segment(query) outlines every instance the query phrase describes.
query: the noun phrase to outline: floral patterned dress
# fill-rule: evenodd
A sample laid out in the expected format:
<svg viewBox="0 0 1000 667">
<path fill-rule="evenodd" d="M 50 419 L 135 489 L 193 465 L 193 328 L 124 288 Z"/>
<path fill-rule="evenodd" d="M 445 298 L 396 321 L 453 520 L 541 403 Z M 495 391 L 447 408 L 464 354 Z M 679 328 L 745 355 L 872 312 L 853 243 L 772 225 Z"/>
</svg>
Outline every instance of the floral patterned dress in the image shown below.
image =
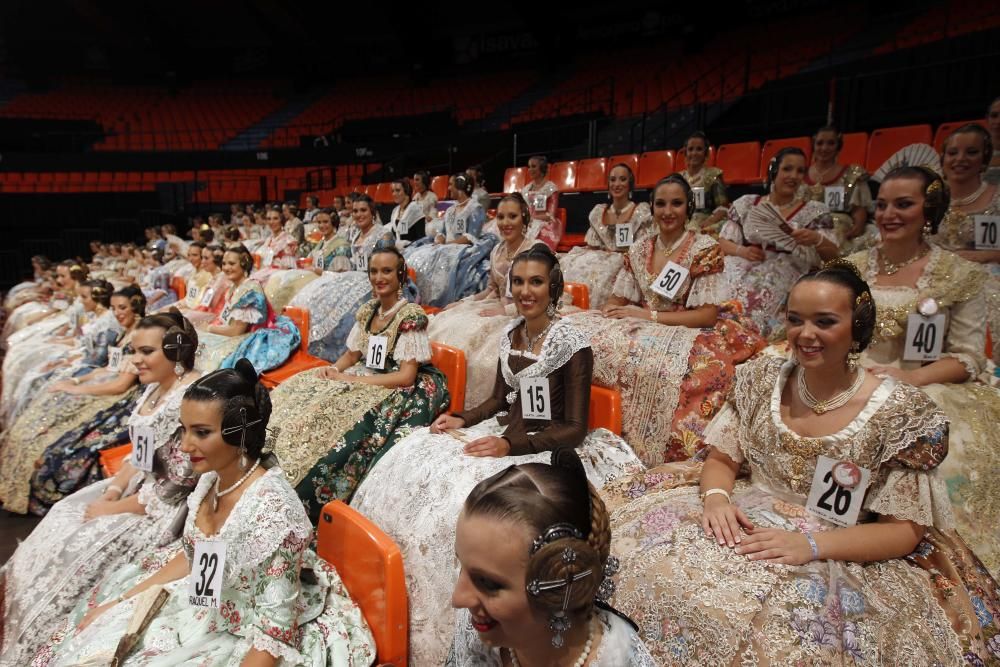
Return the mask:
<svg viewBox="0 0 1000 667">
<path fill-rule="evenodd" d="M 136 494 L 144 514 L 123 513 L 104 515 L 85 522 L 83 515 L 86 507 L 101 497 L 111 480 L 94 483 L 57 502 L 0 571 L 0 585 L 3 592 L 2 665 L 27 665 L 38 648 L 54 634 L 71 610 L 101 578 L 118 568 L 141 561 L 159 548 L 167 555 L 179 549 L 180 523 L 185 499 L 196 483 L 187 455 L 180 451 L 180 439 L 177 433 L 183 388 L 177 386 L 164 397 L 159 407 L 148 415 L 132 414 L 130 424 L 153 428 L 155 451 L 152 473 L 138 473 L 130 482 L 124 496 Z M 154 384 L 147 388 L 140 406 L 158 386 Z"/>
<path fill-rule="evenodd" d="M 256 254 L 260 256 L 260 268 L 250 276 L 262 284 L 266 284 L 269 277 L 275 270 L 296 268 L 297 262 L 298 243 L 287 231 L 281 231 L 278 235 L 269 237 L 257 250 Z"/>
<path fill-rule="evenodd" d="M 611 295 L 611 288 L 624 263 L 624 258 L 630 245 L 619 245 L 616 241 L 616 226 L 608 214 L 609 204 L 597 204 L 589 214 L 589 226 L 585 236 L 586 246 L 575 247 L 559 258 L 565 281 L 585 284 L 588 288 L 591 308 L 601 309 Z M 654 225 L 649 205 L 642 201 L 638 204 L 631 204 L 631 214 L 626 223 L 631 229 L 632 245 L 653 231 Z"/>
<path fill-rule="evenodd" d="M 745 195 L 735 201 L 729 211 L 729 218 L 720 232 L 720 237 L 742 246 L 754 245 L 762 247 L 766 256 L 763 261 L 755 262 L 736 256 L 726 256 L 725 261 L 725 274 L 733 290 L 733 297 L 742 303 L 746 313 L 757 325 L 762 334 L 772 340 L 783 338 L 784 327 L 782 313 L 790 288 L 799 277 L 811 269 L 819 266 L 821 261 L 815 248 L 797 245 L 790 247 L 778 247 L 772 239 L 766 238 L 750 224 L 759 217 L 775 225 L 782 223 L 796 229 L 802 228 L 813 229 L 840 248 L 842 235 L 837 231 L 825 204 L 812 201 L 803 202 L 783 220 L 765 198 L 755 195 Z M 765 229 L 768 225 L 760 225 L 758 229 Z"/>
<path fill-rule="evenodd" d="M 717 242 L 707 235 L 688 232 L 670 259 L 690 271 L 675 298 L 669 300 L 650 289 L 657 276 L 652 269 L 657 236 L 647 236 L 631 246 L 612 291 L 614 295 L 662 312 L 675 312 L 710 304 L 718 307 L 721 315 L 713 329 L 670 326 L 634 318 L 610 319 L 595 311 L 568 314 L 566 319 L 588 334 L 595 352 L 594 383 L 621 390 L 623 409 L 623 435 L 647 466 L 694 457 L 703 447 L 703 431 L 712 417 L 724 402 L 733 381 L 736 366 L 764 347 L 764 341 L 752 328 L 742 323 L 740 304 L 730 301 L 730 291 L 723 275 L 724 260 Z"/>
<path fill-rule="evenodd" d="M 349 596 L 334 568 L 318 558 L 308 546 L 313 530 L 280 468 L 274 467 L 245 490 L 217 534 L 206 536 L 196 525 L 196 517 L 215 480 L 215 472 L 205 474 L 190 497 L 181 543 L 188 562 L 192 561 L 197 540 L 224 540 L 226 549 L 219 609 L 196 607 L 188 604 L 189 574 L 164 586 L 170 595 L 122 666 L 193 664 L 237 667 L 252 648 L 265 652 L 288 665 L 343 665 L 347 667 L 368 667 L 376 657 L 373 639 L 360 611 Z M 73 629 L 91 605 L 109 601 L 152 575 L 162 564 L 141 562 L 124 566 L 112 574 L 75 607 L 59 637 L 39 651 L 32 667 L 78 666 L 81 662 L 111 658 L 134 612 L 136 598 L 131 598 L 111 608 L 80 633 Z"/>
<path fill-rule="evenodd" d="M 965 366 L 970 378 L 966 382 L 927 385 L 921 388 L 951 420 L 948 458 L 939 466 L 954 508 L 958 530 L 994 576 L 1000 576 L 1000 499 L 1000 430 L 1000 391 L 982 380 L 990 381 L 984 354 L 987 307 L 983 289 L 988 276 L 982 265 L 967 261 L 948 251 L 932 246 L 927 264 L 914 287 L 885 287 L 878 284 L 878 265 L 875 251 L 865 251 L 850 257 L 868 281 L 877 307 L 878 317 L 874 340 L 862 359 L 864 364 L 892 366 L 908 370 L 919 368 L 920 362 L 902 360 L 908 315 L 917 313 L 917 304 L 925 298 L 935 299 L 940 313 L 946 315 L 942 357 L 955 359 Z"/>
<path fill-rule="evenodd" d="M 589 407 L 591 351 L 585 335 L 564 319 L 557 320 L 544 340 L 539 355 L 512 351 L 510 335 L 524 320 L 518 316 L 506 326 L 499 340 L 501 363 L 494 365 L 495 384 L 492 396 L 480 406 L 462 413 L 466 426 L 461 429 L 467 441 L 489 435 L 507 437 L 515 455 L 504 457 L 470 457 L 462 454 L 463 442 L 447 434 L 433 434 L 426 428 L 418 429 L 393 447 L 369 472 L 352 499 L 351 505 L 382 528 L 399 545 L 406 567 L 410 622 L 410 648 L 413 665 L 440 665 L 445 661 L 453 637 L 456 614 L 449 606 L 459 567 L 454 550 L 456 521 L 468 493 L 481 481 L 513 464 L 548 461 L 554 444 L 574 445 L 577 449 L 589 480 L 597 487 L 616 476 L 638 472 L 643 467 L 626 442 L 604 428 L 586 432 L 587 411 Z M 551 420 L 523 420 L 520 393 L 511 390 L 519 386 L 519 378 L 548 377 L 552 409 Z M 406 502 L 400 502 L 399 489 L 406 489 Z"/>
<path fill-rule="evenodd" d="M 910 556 L 867 563 L 819 560 L 795 567 L 752 561 L 704 534 L 699 494 L 700 462 L 668 464 L 628 479 L 621 479 L 602 490 L 611 514 L 612 552 L 622 560 L 613 604 L 639 622 L 641 637 L 660 665 L 811 665 L 824 664 L 907 665 L 981 665 L 1000 661 L 1000 602 L 997 585 L 953 529 L 947 493 L 936 468 L 948 451 L 948 421 L 919 390 L 891 379 L 884 380 L 855 419 L 834 435 L 803 438 L 785 425 L 780 414 L 781 393 L 796 364 L 774 357 L 757 359 L 739 367 L 731 400 L 711 424 L 706 440 L 750 473 L 738 479 L 731 498 L 757 526 L 794 531 L 825 531 L 837 526 L 804 509 L 819 454 L 852 462 L 871 471 L 871 481 L 863 501 L 862 522 L 883 514 L 924 526 L 925 537 Z"/>
<path fill-rule="evenodd" d="M 206 332 L 199 332 L 199 347 L 196 365 L 200 371 L 206 372 L 221 368 L 232 368 L 240 358 L 248 358 L 259 374 L 283 364 L 299 345 L 301 339 L 297 327 L 284 315 L 276 316 L 260 284 L 251 278 L 246 278 L 237 286 L 231 288 L 226 300 L 226 304 L 213 324 L 224 325 L 237 321 L 249 324 L 248 333 L 238 336 L 227 336 Z"/>
<path fill-rule="evenodd" d="M 318 519 L 323 505 L 334 499 L 349 500 L 357 486 L 374 464 L 400 440 L 416 428 L 427 425 L 448 406 L 449 399 L 443 374 L 430 364 L 431 353 L 427 336 L 427 317 L 419 306 L 400 300 L 389 312 L 393 318 L 381 330 L 372 330 L 372 322 L 378 310 L 378 300 L 372 300 L 359 309 L 354 327 L 347 341 L 348 349 L 366 355 L 370 336 L 385 336 L 387 340 L 384 369 L 370 369 L 362 362 L 347 371 L 352 374 L 367 375 L 396 372 L 404 361 L 416 361 L 419 365 L 414 385 L 395 389 L 365 383 L 333 381 L 322 377 L 323 368 L 302 372 L 279 385 L 272 393 L 273 411 L 271 423 L 277 434 L 274 452 L 314 521 Z"/>
</svg>

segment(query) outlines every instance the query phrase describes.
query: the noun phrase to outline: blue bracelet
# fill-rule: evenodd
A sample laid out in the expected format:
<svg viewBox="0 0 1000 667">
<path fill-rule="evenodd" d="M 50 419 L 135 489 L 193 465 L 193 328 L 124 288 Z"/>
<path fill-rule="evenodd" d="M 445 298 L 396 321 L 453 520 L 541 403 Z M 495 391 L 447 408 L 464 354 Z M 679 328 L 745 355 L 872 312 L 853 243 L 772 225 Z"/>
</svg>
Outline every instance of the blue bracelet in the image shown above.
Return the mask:
<svg viewBox="0 0 1000 667">
<path fill-rule="evenodd" d="M 812 560 L 819 560 L 819 551 L 818 546 L 812 534 L 808 532 L 803 532 L 804 535 L 809 543 L 812 554 Z"/>
</svg>

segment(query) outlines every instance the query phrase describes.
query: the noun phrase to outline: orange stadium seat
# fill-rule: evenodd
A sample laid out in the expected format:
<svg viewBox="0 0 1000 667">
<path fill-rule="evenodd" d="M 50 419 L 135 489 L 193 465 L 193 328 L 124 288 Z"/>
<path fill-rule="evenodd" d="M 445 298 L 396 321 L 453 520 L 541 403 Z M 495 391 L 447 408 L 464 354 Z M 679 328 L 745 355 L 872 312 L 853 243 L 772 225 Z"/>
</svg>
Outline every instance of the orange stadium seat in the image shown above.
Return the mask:
<svg viewBox="0 0 1000 667">
<path fill-rule="evenodd" d="M 301 339 L 299 347 L 295 350 L 287 361 L 279 367 L 263 373 L 260 377 L 261 384 L 268 388 L 272 389 L 291 377 L 303 371 L 331 365 L 328 361 L 313 356 L 308 353 L 310 314 L 307 309 L 289 306 L 284 309 L 284 314 L 289 317 L 299 330 Z"/>
<path fill-rule="evenodd" d="M 171 287 L 176 294 L 178 302 L 186 298 L 186 282 L 181 276 L 176 276 L 171 279 Z"/>
<path fill-rule="evenodd" d="M 503 185 L 503 192 L 507 193 L 519 191 L 523 188 L 526 183 L 526 169 L 523 167 L 512 167 L 505 170 Z"/>
<path fill-rule="evenodd" d="M 589 310 L 590 306 L 589 297 L 589 290 L 586 284 L 571 282 L 565 282 L 564 287 L 565 293 L 570 294 L 572 298 L 572 304 L 582 310 Z"/>
<path fill-rule="evenodd" d="M 336 568 L 351 597 L 359 606 L 375 640 L 378 664 L 406 667 L 408 659 L 408 600 L 402 555 L 397 545 L 384 532 L 368 519 L 341 501 L 334 500 L 323 507 L 318 528 L 317 554 Z"/>
<path fill-rule="evenodd" d="M 431 341 L 432 364 L 444 373 L 446 377 L 448 390 L 450 398 L 449 412 L 458 412 L 464 410 L 466 389 L 467 369 L 467 362 L 463 351 L 459 349 L 442 343 Z"/>
<path fill-rule="evenodd" d="M 595 191 L 606 190 L 608 186 L 607 176 L 608 162 L 606 158 L 593 158 L 579 161 L 577 165 L 576 180 L 575 190 L 581 192 L 591 192 Z"/>
<path fill-rule="evenodd" d="M 674 162 L 673 171 L 679 172 L 686 168 L 686 160 L 684 147 L 682 147 L 676 151 L 676 157 Z M 709 146 L 709 154 L 705 164 L 708 166 L 718 166 L 716 163 L 717 155 L 715 146 Z"/>
<path fill-rule="evenodd" d="M 761 153 L 759 169 L 759 173 L 763 179 L 766 175 L 769 161 L 782 149 L 788 147 L 796 147 L 801 149 L 806 155 L 806 164 L 808 166 L 811 155 L 812 142 L 810 137 L 796 137 L 793 138 L 769 140 L 764 143 Z"/>
<path fill-rule="evenodd" d="M 605 428 L 617 435 L 621 435 L 622 427 L 622 411 L 621 396 L 618 390 L 591 385 L 591 393 L 589 409 L 588 429 Z"/>
<path fill-rule="evenodd" d="M 732 184 L 749 184 L 761 180 L 759 168 L 760 164 L 761 147 L 758 141 L 731 144 L 727 144 L 720 146 L 716 155 L 715 166 L 722 169 L 725 182 Z"/>
<path fill-rule="evenodd" d="M 619 164 L 624 164 L 630 168 L 634 177 L 637 178 L 639 169 L 639 158 L 637 154 L 631 153 L 633 154 L 627 154 L 615 155 L 608 158 L 607 163 L 607 171 L 609 176 L 612 168 Z"/>
<path fill-rule="evenodd" d="M 391 183 L 379 183 L 376 188 L 376 191 L 374 199 L 377 204 L 388 204 L 393 203 L 391 191 Z"/>
<path fill-rule="evenodd" d="M 565 162 L 557 162 L 550 165 L 546 178 L 554 182 L 557 188 L 560 192 L 575 191 L 576 187 L 577 161 L 567 161 Z"/>
<path fill-rule="evenodd" d="M 924 124 L 877 129 L 872 132 L 869 139 L 865 167 L 869 173 L 876 171 L 889 157 L 905 146 L 916 143 L 931 144 L 933 139 L 930 125 Z"/>
<path fill-rule="evenodd" d="M 855 164 L 863 167 L 866 163 L 868 140 L 868 135 L 866 132 L 842 133 L 843 145 L 839 155 L 839 162 L 846 165 L 851 164 Z"/>
<path fill-rule="evenodd" d="M 132 453 L 132 443 L 106 449 L 99 452 L 99 458 L 101 467 L 106 477 L 111 478 L 120 470 L 126 457 Z"/>
<path fill-rule="evenodd" d="M 437 196 L 439 200 L 445 200 L 450 198 L 448 193 L 449 179 L 447 175 L 432 176 L 430 187 L 431 191 Z"/>
<path fill-rule="evenodd" d="M 669 150 L 642 153 L 638 159 L 638 172 L 636 176 L 638 188 L 650 188 L 661 179 L 674 171 L 675 153 Z"/>
<path fill-rule="evenodd" d="M 988 130 L 986 123 L 983 119 L 975 119 L 977 120 L 961 121 L 944 123 L 938 126 L 934 136 L 933 145 L 938 152 L 942 152 L 945 139 L 958 128 L 968 124 L 976 124 Z M 995 146 L 993 150 L 999 150 Z"/>
</svg>

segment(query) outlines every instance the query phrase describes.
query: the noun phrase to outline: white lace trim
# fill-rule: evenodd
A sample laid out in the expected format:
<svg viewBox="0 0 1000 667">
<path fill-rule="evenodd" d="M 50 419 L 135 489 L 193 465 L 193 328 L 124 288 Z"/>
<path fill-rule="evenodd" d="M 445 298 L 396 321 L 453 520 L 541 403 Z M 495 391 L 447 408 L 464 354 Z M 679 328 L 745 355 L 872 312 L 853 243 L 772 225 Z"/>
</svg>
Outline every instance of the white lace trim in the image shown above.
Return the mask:
<svg viewBox="0 0 1000 667">
<path fill-rule="evenodd" d="M 270 636 L 265 633 L 257 626 L 252 625 L 250 634 L 246 638 L 250 646 L 255 649 L 266 652 L 277 659 L 286 661 L 286 664 L 293 665 L 301 664 L 303 660 L 301 653 L 293 647 Z"/>
<path fill-rule="evenodd" d="M 263 320 L 264 316 L 260 311 L 255 308 L 233 308 L 228 314 L 228 319 L 242 322 L 250 324 L 256 324 Z"/>
<path fill-rule="evenodd" d="M 504 328 L 500 341 L 501 372 L 508 387 L 514 389 L 518 387 L 521 378 L 538 377 L 546 377 L 566 364 L 575 353 L 582 349 L 590 347 L 590 342 L 583 333 L 566 320 L 560 319 L 555 322 L 546 337 L 536 361 L 515 374 L 508 365 L 511 351 L 511 332 L 523 322 L 525 318 L 518 316 Z"/>
<path fill-rule="evenodd" d="M 425 328 L 421 330 L 409 331 L 400 333 L 396 341 L 392 356 L 398 362 L 412 360 L 420 364 L 427 363 L 431 358 L 431 353 L 430 342 Z"/>
<path fill-rule="evenodd" d="M 365 341 L 365 335 L 359 322 L 355 321 L 347 338 L 346 345 L 349 350 L 353 352 L 363 352 L 362 347 Z"/>
<path fill-rule="evenodd" d="M 729 284 L 723 272 L 718 272 L 699 276 L 693 280 L 686 304 L 686 308 L 695 308 L 706 305 L 719 305 L 730 298 Z"/>
<path fill-rule="evenodd" d="M 640 303 L 642 300 L 642 294 L 638 285 L 634 277 L 627 267 L 623 266 L 616 278 L 612 290 L 612 295 L 616 297 L 623 298 L 632 303 Z"/>
</svg>

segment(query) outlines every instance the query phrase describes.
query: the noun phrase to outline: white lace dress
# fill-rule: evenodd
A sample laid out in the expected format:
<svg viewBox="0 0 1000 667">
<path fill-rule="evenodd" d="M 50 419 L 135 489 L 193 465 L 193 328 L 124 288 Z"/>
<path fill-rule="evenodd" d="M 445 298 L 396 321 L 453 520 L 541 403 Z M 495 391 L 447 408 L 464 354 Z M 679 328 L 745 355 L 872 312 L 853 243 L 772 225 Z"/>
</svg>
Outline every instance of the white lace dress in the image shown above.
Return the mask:
<svg viewBox="0 0 1000 667">
<path fill-rule="evenodd" d="M 196 541 L 206 539 L 226 541 L 220 609 L 189 606 L 187 576 L 165 585 L 170 595 L 123 664 L 128 666 L 179 665 L 239 666 L 252 647 L 278 657 L 281 665 L 326 665 L 368 667 L 375 658 L 374 642 L 360 611 L 348 595 L 334 568 L 320 559 L 308 547 L 313 531 L 297 497 L 279 467 L 273 467 L 244 491 L 217 535 L 205 536 L 194 522 L 201 505 L 216 479 L 215 472 L 205 474 L 189 498 L 182 542 L 185 554 L 190 562 Z M 110 608 L 82 632 L 71 631 L 40 651 L 32 665 L 68 667 L 110 658 L 132 617 L 136 598 L 131 598 Z M 80 603 L 66 622 L 74 628 L 87 610 L 88 600 L 100 604 L 125 592 L 158 570 L 132 563 L 111 574 L 88 599 Z M 301 577 L 305 569 L 315 576 Z"/>
<path fill-rule="evenodd" d="M 138 560 L 158 547 L 179 549 L 180 524 L 184 500 L 195 484 L 187 455 L 180 451 L 177 431 L 183 387 L 176 385 L 150 415 L 138 415 L 138 407 L 129 420 L 130 427 L 145 426 L 153 429 L 156 450 L 153 473 L 139 473 L 129 484 L 125 496 L 137 493 L 145 514 L 126 513 L 106 515 L 85 522 L 82 515 L 88 505 L 99 499 L 112 480 L 106 480 L 90 485 L 56 503 L 0 571 L 0 584 L 3 588 L 3 642 L 0 665 L 26 665 L 39 646 L 50 637 L 78 601 L 108 572 Z M 137 405 L 143 405 L 158 385 L 151 384 Z"/>
<path fill-rule="evenodd" d="M 590 667 L 655 667 L 655 663 L 634 628 L 618 615 L 602 610 L 596 610 L 595 617 L 602 627 L 602 635 L 598 644 L 592 648 L 591 656 L 586 664 Z M 481 640 L 479 635 L 471 625 L 468 611 L 458 612 L 452 648 L 446 663 L 446 667 L 502 667 L 503 663 L 500 649 L 487 646 Z"/>
<path fill-rule="evenodd" d="M 462 454 L 463 443 L 448 435 L 432 435 L 428 428 L 421 428 L 398 443 L 375 464 L 354 495 L 351 504 L 386 532 L 400 547 L 405 564 L 409 598 L 411 657 L 415 665 L 440 665 L 445 660 L 453 634 L 455 614 L 449 603 L 460 566 L 454 552 L 455 525 L 467 495 L 481 481 L 511 465 L 535 462 L 550 462 L 550 452 L 495 458 L 475 458 Z M 644 468 L 625 441 L 603 428 L 588 433 L 577 449 L 590 481 L 599 488 L 609 480 Z M 521 377 L 546 377 L 556 372 L 579 350 L 589 346 L 584 336 L 565 321 L 559 321 L 546 338 L 538 359 L 516 375 L 511 373 L 507 383 L 508 388 Z M 504 428 L 494 417 L 462 429 L 469 440 L 488 435 L 504 435 Z M 510 358 L 509 332 L 521 322 L 516 318 L 501 337 L 501 359 Z M 406 489 L 407 502 L 400 503 L 400 489 Z M 516 402 L 510 410 L 521 410 Z"/>
</svg>

